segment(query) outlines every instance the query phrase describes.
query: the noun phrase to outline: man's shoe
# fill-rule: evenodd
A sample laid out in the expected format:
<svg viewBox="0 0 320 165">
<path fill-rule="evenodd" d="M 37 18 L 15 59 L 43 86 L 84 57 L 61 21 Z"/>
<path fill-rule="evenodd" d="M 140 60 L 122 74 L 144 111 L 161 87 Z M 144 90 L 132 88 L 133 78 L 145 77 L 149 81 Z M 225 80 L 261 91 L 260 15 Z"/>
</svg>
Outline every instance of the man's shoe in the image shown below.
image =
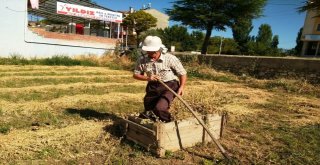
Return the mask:
<svg viewBox="0 0 320 165">
<path fill-rule="evenodd" d="M 157 116 L 151 111 L 145 111 L 141 113 L 140 113 L 138 117 L 144 119 L 149 119 L 153 121 L 158 121 L 159 120 L 158 116 Z"/>
</svg>

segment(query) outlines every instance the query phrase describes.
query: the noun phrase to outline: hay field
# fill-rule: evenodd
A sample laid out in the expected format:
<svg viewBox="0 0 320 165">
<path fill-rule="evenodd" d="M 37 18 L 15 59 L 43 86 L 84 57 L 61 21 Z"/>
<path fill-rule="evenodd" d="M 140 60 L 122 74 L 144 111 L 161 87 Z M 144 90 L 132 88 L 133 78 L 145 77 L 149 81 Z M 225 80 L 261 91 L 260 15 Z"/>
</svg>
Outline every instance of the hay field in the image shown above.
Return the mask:
<svg viewBox="0 0 320 165">
<path fill-rule="evenodd" d="M 199 145 L 184 151 L 172 153 L 168 152 L 166 158 L 160 159 L 145 151 L 139 146 L 124 140 L 118 136 L 119 129 L 113 124 L 121 117 L 140 112 L 144 109 L 142 102 L 146 82 L 134 80 L 130 71 L 112 70 L 104 67 L 62 66 L 10 66 L 2 65 L 0 69 L 0 164 L 141 164 L 214 164 L 218 163 L 225 164 L 223 158 L 214 144 L 203 146 Z M 282 90 L 270 90 L 262 88 L 246 81 L 234 82 L 220 82 L 193 78 L 189 78 L 184 96 L 185 100 L 199 113 L 220 113 L 225 111 L 229 113 L 228 123 L 221 142 L 239 164 L 319 164 L 320 148 L 320 100 L 318 96 L 286 92 Z M 182 119 L 191 115 L 176 98 L 171 110 L 177 119 Z M 257 80 L 252 80 L 256 82 L 263 83 Z"/>
</svg>

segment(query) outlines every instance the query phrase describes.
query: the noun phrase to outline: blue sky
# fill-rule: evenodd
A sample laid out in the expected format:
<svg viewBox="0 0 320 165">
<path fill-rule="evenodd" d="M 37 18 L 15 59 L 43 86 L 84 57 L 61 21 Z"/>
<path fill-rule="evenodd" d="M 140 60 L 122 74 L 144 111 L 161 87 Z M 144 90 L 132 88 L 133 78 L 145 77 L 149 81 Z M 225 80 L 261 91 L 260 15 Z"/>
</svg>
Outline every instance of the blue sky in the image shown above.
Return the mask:
<svg viewBox="0 0 320 165">
<path fill-rule="evenodd" d="M 269 24 L 271 27 L 274 35 L 279 35 L 279 43 L 278 47 L 288 49 L 295 47 L 297 34 L 300 28 L 303 27 L 305 17 L 305 13 L 298 13 L 296 8 L 302 5 L 305 0 L 268 0 L 267 5 L 265 6 L 263 14 L 264 16 L 257 19 L 253 20 L 253 24 L 254 28 L 251 33 L 251 35 L 257 35 L 258 29 L 261 24 Z M 137 10 L 141 9 L 143 5 L 148 5 L 146 4 L 151 3 L 151 7 L 163 12 L 165 8 L 172 8 L 172 0 L 93 0 L 98 3 L 98 4 L 113 10 L 128 10 L 130 6 Z M 230 29 L 226 29 L 228 30 L 224 32 L 213 31 L 212 36 L 220 36 L 230 38 L 232 38 L 232 33 Z M 170 22 L 170 25 L 178 24 L 175 22 Z"/>
</svg>

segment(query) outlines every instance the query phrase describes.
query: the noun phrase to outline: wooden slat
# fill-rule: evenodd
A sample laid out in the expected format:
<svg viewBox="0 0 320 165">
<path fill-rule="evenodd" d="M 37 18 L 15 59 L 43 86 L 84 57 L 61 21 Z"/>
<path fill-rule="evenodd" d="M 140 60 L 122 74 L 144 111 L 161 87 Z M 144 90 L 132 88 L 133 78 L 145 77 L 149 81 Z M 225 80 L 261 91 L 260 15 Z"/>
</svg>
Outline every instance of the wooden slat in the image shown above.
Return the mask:
<svg viewBox="0 0 320 165">
<path fill-rule="evenodd" d="M 142 134 L 138 133 L 134 131 L 129 131 L 126 136 L 127 139 L 130 140 L 131 140 L 147 149 L 148 150 L 152 149 L 150 148 L 156 149 L 158 148 L 157 141 L 156 141 L 152 138 L 153 137 L 149 138 L 146 136 Z"/>
<path fill-rule="evenodd" d="M 190 118 L 173 122 L 167 123 L 155 123 L 151 124 L 147 123 L 147 125 L 141 124 L 141 119 L 133 117 L 129 118 L 127 133 L 128 139 L 133 141 L 148 149 L 162 158 L 165 154 L 165 151 L 168 150 L 175 151 L 180 149 L 189 147 L 193 146 L 198 143 L 212 141 L 212 139 L 206 132 L 203 127 L 196 118 Z M 213 115 L 209 114 L 211 115 L 207 115 L 206 124 L 208 128 L 215 138 L 218 139 L 220 134 L 221 120 L 221 116 L 217 115 Z"/>
<path fill-rule="evenodd" d="M 131 121 L 126 119 L 123 119 L 123 120 L 131 125 L 134 125 L 135 127 L 145 131 L 146 133 L 150 133 L 154 135 L 155 137 L 156 133 L 155 131 L 150 129 L 146 127 Z"/>
<path fill-rule="evenodd" d="M 192 118 L 189 118 L 181 121 L 177 121 L 175 125 L 175 123 L 169 123 L 163 124 L 163 128 L 166 130 L 162 132 L 162 133 L 160 137 L 160 141 L 163 142 L 163 147 L 167 150 L 175 151 L 180 149 L 189 147 L 193 146 L 197 143 L 201 142 L 202 141 L 203 129 L 196 119 Z"/>
<path fill-rule="evenodd" d="M 157 123 L 157 127 L 156 131 L 157 135 L 156 136 L 158 144 L 158 148 L 157 153 L 159 157 L 161 157 L 165 156 L 165 153 L 166 149 L 164 145 L 164 141 L 161 138 L 164 131 L 163 128 L 164 125 L 160 123 Z"/>
<path fill-rule="evenodd" d="M 129 116 L 128 119 L 129 120 L 134 122 L 145 127 L 149 128 L 153 130 L 155 129 L 156 125 L 154 122 L 150 123 L 143 123 L 145 122 L 143 121 L 148 119 L 143 119 L 133 116 Z"/>
</svg>

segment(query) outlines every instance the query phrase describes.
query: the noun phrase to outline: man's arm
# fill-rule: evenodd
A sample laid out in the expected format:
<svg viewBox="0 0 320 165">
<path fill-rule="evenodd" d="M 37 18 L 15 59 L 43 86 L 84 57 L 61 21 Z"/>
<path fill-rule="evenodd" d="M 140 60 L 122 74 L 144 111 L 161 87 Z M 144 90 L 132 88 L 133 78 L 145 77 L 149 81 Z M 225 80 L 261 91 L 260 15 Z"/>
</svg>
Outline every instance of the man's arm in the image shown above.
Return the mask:
<svg viewBox="0 0 320 165">
<path fill-rule="evenodd" d="M 178 95 L 183 95 L 184 91 L 185 83 L 186 85 L 187 75 L 186 74 L 184 75 L 179 76 L 180 86 L 177 92 Z"/>
<path fill-rule="evenodd" d="M 138 79 L 136 80 L 149 81 L 156 81 L 160 78 L 157 76 L 153 75 L 149 77 L 141 74 L 133 74 L 133 78 Z"/>
</svg>

